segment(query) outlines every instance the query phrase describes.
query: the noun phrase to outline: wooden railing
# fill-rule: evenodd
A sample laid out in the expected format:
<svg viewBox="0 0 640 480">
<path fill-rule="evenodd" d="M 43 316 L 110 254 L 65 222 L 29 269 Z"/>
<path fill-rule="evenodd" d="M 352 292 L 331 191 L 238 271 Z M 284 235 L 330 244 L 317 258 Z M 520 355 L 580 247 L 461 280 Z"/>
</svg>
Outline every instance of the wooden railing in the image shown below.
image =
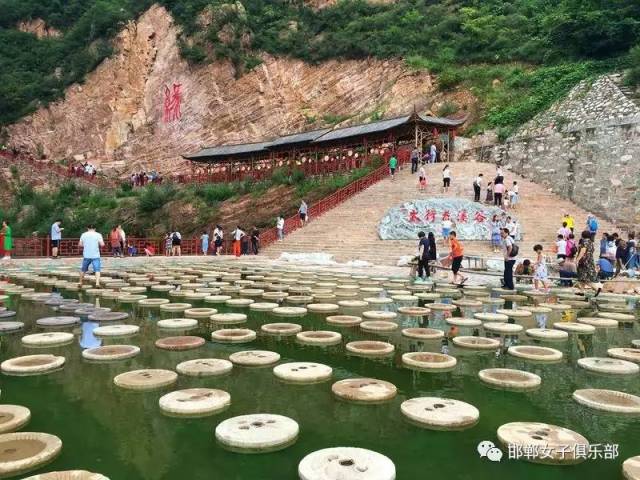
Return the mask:
<svg viewBox="0 0 640 480">
<path fill-rule="evenodd" d="M 371 186 L 388 177 L 389 169 L 385 159 L 384 164 L 365 176 L 354 181 L 310 206 L 308 210 L 309 217 L 313 220 Z M 14 238 L 14 248 L 12 255 L 16 257 L 43 257 L 51 255 L 51 246 L 50 237 L 41 237 Z M 157 255 L 164 255 L 165 249 L 165 240 L 161 238 L 149 238 L 127 237 L 127 243 L 136 247 L 138 256 L 143 256 L 145 244 L 153 246 Z M 59 256 L 80 256 L 82 252 L 78 246 L 79 238 L 66 238 L 61 240 L 58 252 Z M 181 254 L 186 255 L 201 255 L 201 243 L 200 238 L 183 238 L 181 244 Z M 277 240 L 277 229 L 274 227 L 260 232 L 260 243 L 261 249 Z M 295 214 L 285 219 L 284 231 L 286 235 L 300 228 L 299 215 Z M 398 150 L 398 160 L 400 169 L 409 161 L 409 150 Z M 227 237 L 220 250 L 223 254 L 231 253 L 231 243 Z M 111 247 L 107 244 L 101 250 L 101 254 L 107 256 L 112 254 Z M 109 237 L 105 234 L 105 243 Z M 230 236 L 230 231 L 226 234 Z"/>
</svg>

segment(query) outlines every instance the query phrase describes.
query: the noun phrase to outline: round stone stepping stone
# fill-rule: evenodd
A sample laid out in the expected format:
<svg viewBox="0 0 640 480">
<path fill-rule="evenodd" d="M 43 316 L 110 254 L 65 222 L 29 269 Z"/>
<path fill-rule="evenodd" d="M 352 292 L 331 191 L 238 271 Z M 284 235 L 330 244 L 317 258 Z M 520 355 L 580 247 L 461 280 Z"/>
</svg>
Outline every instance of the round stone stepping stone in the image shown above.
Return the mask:
<svg viewBox="0 0 640 480">
<path fill-rule="evenodd" d="M 330 313 L 339 311 L 339 306 L 337 304 L 325 303 L 311 303 L 306 305 L 307 310 L 312 312 L 325 313 Z"/>
<path fill-rule="evenodd" d="M 280 305 L 276 303 L 266 302 L 257 302 L 250 305 L 249 309 L 253 311 L 271 311 L 279 306 Z"/>
<path fill-rule="evenodd" d="M 482 321 L 477 319 L 468 318 L 460 317 L 453 317 L 445 319 L 447 324 L 456 326 L 461 327 L 477 327 L 482 325 Z"/>
<path fill-rule="evenodd" d="M 362 313 L 363 318 L 374 320 L 391 320 L 396 319 L 398 315 L 394 312 L 384 311 L 366 311 Z"/>
<path fill-rule="evenodd" d="M 386 321 L 382 321 L 368 320 L 360 323 L 360 328 L 364 331 L 378 333 L 383 333 L 392 332 L 398 329 L 398 325 L 394 322 Z"/>
<path fill-rule="evenodd" d="M 614 358 L 598 357 L 587 357 L 585 358 L 580 358 L 577 362 L 579 366 L 589 371 L 600 373 L 624 375 L 627 374 L 637 374 L 640 370 L 640 366 L 634 363 L 624 360 Z"/>
<path fill-rule="evenodd" d="M 607 350 L 607 353 L 610 357 L 624 360 L 633 362 L 640 363 L 640 348 L 611 348 Z"/>
<path fill-rule="evenodd" d="M 618 328 L 618 323 L 616 320 L 604 318 L 594 317 L 583 317 L 577 319 L 577 322 L 583 324 L 590 325 L 596 328 Z"/>
<path fill-rule="evenodd" d="M 500 341 L 491 338 L 471 336 L 458 336 L 453 338 L 454 345 L 458 347 L 471 349 L 478 350 L 494 350 L 500 347 Z"/>
<path fill-rule="evenodd" d="M 254 301 L 253 299 L 239 298 L 233 298 L 226 300 L 225 304 L 228 306 L 237 307 L 247 307 L 251 305 Z"/>
<path fill-rule="evenodd" d="M 179 363 L 176 367 L 177 372 L 183 375 L 198 377 L 213 376 L 221 375 L 229 373 L 233 369 L 233 364 L 228 360 L 213 358 L 205 358 L 201 359 L 195 359 Z"/>
<path fill-rule="evenodd" d="M 209 319 L 213 315 L 218 313 L 218 310 L 213 308 L 189 308 L 184 311 L 185 318 L 196 319 Z"/>
<path fill-rule="evenodd" d="M 411 292 L 407 292 L 407 294 L 393 294 L 391 297 L 394 302 L 399 303 L 417 303 L 419 302 L 419 298 L 414 296 L 409 293 Z"/>
<path fill-rule="evenodd" d="M 513 323 L 487 322 L 482 325 L 486 332 L 497 333 L 504 335 L 514 335 L 522 332 L 524 328 L 520 325 Z"/>
<path fill-rule="evenodd" d="M 290 335 L 294 335 L 302 331 L 302 326 L 298 324 L 292 323 L 270 323 L 268 324 L 263 324 L 261 327 L 261 331 L 267 334 L 274 335 L 285 336 Z"/>
<path fill-rule="evenodd" d="M 270 312 L 277 316 L 292 317 L 303 316 L 307 314 L 307 309 L 303 307 L 276 307 Z"/>
<path fill-rule="evenodd" d="M 532 316 L 532 312 L 526 310 L 518 309 L 497 309 L 496 312 L 498 314 L 505 315 L 510 318 L 527 318 Z"/>
<path fill-rule="evenodd" d="M 532 329 L 527 329 L 525 333 L 529 336 L 540 340 L 551 341 L 567 341 L 569 337 L 568 332 L 561 330 L 556 329 L 536 328 L 530 328 Z"/>
<path fill-rule="evenodd" d="M 565 331 L 570 333 L 583 334 L 593 334 L 595 331 L 595 327 L 583 323 L 571 322 L 556 322 L 553 324 L 553 328 Z"/>
<path fill-rule="evenodd" d="M 195 328 L 198 326 L 198 320 L 191 318 L 175 318 L 173 319 L 169 319 L 159 320 L 157 323 L 158 328 L 170 330 L 187 330 Z"/>
<path fill-rule="evenodd" d="M 473 426 L 479 421 L 479 412 L 477 408 L 467 403 L 452 399 L 433 397 L 419 397 L 404 401 L 401 405 L 401 412 L 413 423 L 424 428 L 439 430 L 463 430 Z"/>
<path fill-rule="evenodd" d="M 374 451 L 352 447 L 332 447 L 312 452 L 303 458 L 298 467 L 298 475 L 301 480 L 396 480 L 396 470 L 392 461 L 387 457 Z"/>
<path fill-rule="evenodd" d="M 39 355 L 31 355 L 16 357 L 3 361 L 0 365 L 0 369 L 5 375 L 22 376 L 44 374 L 55 371 L 63 367 L 65 363 L 65 358 L 61 356 L 57 356 L 48 354 L 43 354 Z"/>
<path fill-rule="evenodd" d="M 133 345 L 108 345 L 87 349 L 82 351 L 83 358 L 93 361 L 107 361 L 122 360 L 132 358 L 136 356 L 140 353 L 140 348 Z"/>
<path fill-rule="evenodd" d="M 505 390 L 520 391 L 527 391 L 537 389 L 541 384 L 541 377 L 535 374 L 525 371 L 513 369 L 501 368 L 492 368 L 479 371 L 478 375 L 481 381 L 493 387 Z"/>
<path fill-rule="evenodd" d="M 146 298 L 138 301 L 138 305 L 143 308 L 156 308 L 160 307 L 164 305 L 170 305 L 170 299 L 160 298 Z"/>
<path fill-rule="evenodd" d="M 11 321 L 3 321 L 5 322 L 0 322 L 0 333 L 10 333 L 19 331 L 23 329 L 24 328 L 24 324 L 23 322 Z"/>
<path fill-rule="evenodd" d="M 365 340 L 355 341 L 346 344 L 346 350 L 354 354 L 362 356 L 386 356 L 393 353 L 395 349 L 394 345 L 386 342 Z"/>
<path fill-rule="evenodd" d="M 211 337 L 214 342 L 223 343 L 247 343 L 256 339 L 256 332 L 250 329 L 234 328 L 229 329 L 220 329 L 212 332 Z"/>
<path fill-rule="evenodd" d="M 597 316 L 602 318 L 606 318 L 615 320 L 622 323 L 633 323 L 635 320 L 635 316 L 630 314 L 619 313 L 613 312 L 598 312 Z"/>
<path fill-rule="evenodd" d="M 444 337 L 444 331 L 436 329 L 428 328 L 411 327 L 403 329 L 401 333 L 405 337 L 420 340 L 433 340 L 440 339 Z"/>
<path fill-rule="evenodd" d="M 28 423 L 31 417 L 31 413 L 29 409 L 23 406 L 6 404 L 4 405 L 0 405 L 0 433 L 4 434 L 5 433 L 13 432 L 20 429 Z"/>
<path fill-rule="evenodd" d="M 139 331 L 140 326 L 123 324 L 121 325 L 111 325 L 98 327 L 93 330 L 94 336 L 101 337 L 123 337 L 136 335 Z"/>
<path fill-rule="evenodd" d="M 474 318 L 483 322 L 508 322 L 509 317 L 506 315 L 498 313 L 483 313 L 479 312 L 474 314 Z"/>
<path fill-rule="evenodd" d="M 129 314 L 125 312 L 99 312 L 91 314 L 88 318 L 89 320 L 101 323 L 103 322 L 120 321 L 126 320 L 129 316 Z"/>
<path fill-rule="evenodd" d="M 40 474 L 28 477 L 22 480 L 110 480 L 106 476 L 84 470 L 68 470 L 64 471 L 57 471 Z"/>
<path fill-rule="evenodd" d="M 78 316 L 83 317 L 87 317 L 90 315 L 98 313 L 106 312 L 110 312 L 111 310 L 110 308 L 100 307 L 93 307 L 89 308 L 80 308 L 74 311 L 73 313 Z"/>
<path fill-rule="evenodd" d="M 640 414 L 640 397 L 622 392 L 612 390 L 598 389 L 580 389 L 573 392 L 573 397 L 575 401 L 590 408 L 603 411 L 628 414 Z"/>
<path fill-rule="evenodd" d="M 361 308 L 365 307 L 369 305 L 369 302 L 367 302 L 363 300 L 341 300 L 336 303 L 341 307 L 348 308 Z"/>
<path fill-rule="evenodd" d="M 327 323 L 334 325 L 348 327 L 359 325 L 362 321 L 362 318 L 358 316 L 342 315 L 335 315 L 333 316 L 327 316 L 326 319 Z"/>
<path fill-rule="evenodd" d="M 640 455 L 638 456 L 632 457 L 624 461 L 622 467 L 623 475 L 625 480 L 640 480 Z"/>
<path fill-rule="evenodd" d="M 402 354 L 402 363 L 408 368 L 424 371 L 431 371 L 435 372 L 448 371 L 454 368 L 457 363 L 457 359 L 449 355 L 435 352 L 410 352 Z"/>
<path fill-rule="evenodd" d="M 16 316 L 16 312 L 15 311 L 7 310 L 3 310 L 5 311 L 0 311 L 0 319 L 4 319 L 9 318 Z"/>
<path fill-rule="evenodd" d="M 59 346 L 70 344 L 74 341 L 75 337 L 72 333 L 64 332 L 48 332 L 44 333 L 34 334 L 24 336 L 21 340 L 22 344 L 29 347 Z"/>
<path fill-rule="evenodd" d="M 335 345 L 341 343 L 342 339 L 342 335 L 340 333 L 332 331 L 303 331 L 296 334 L 296 340 L 302 344 L 311 345 Z"/>
<path fill-rule="evenodd" d="M 178 351 L 189 350 L 201 347 L 205 344 L 205 339 L 197 336 L 173 336 L 158 339 L 155 343 L 155 347 L 165 350 L 173 350 Z"/>
<path fill-rule="evenodd" d="M 410 306 L 403 307 L 399 307 L 398 312 L 405 315 L 414 316 L 420 316 L 420 317 L 428 315 L 430 313 L 429 309 L 424 307 Z"/>
<path fill-rule="evenodd" d="M 139 304 L 140 301 L 147 299 L 146 295 L 124 294 L 125 295 L 120 295 L 117 299 L 119 303 L 124 304 Z"/>
<path fill-rule="evenodd" d="M 47 317 L 38 319 L 36 322 L 37 325 L 44 328 L 50 328 L 72 326 L 76 325 L 80 323 L 80 318 L 73 316 L 59 316 L 55 317 Z"/>
<path fill-rule="evenodd" d="M 352 379 L 347 379 L 336 382 L 332 386 L 332 391 L 334 395 L 343 400 L 356 403 L 375 403 L 384 402 L 393 399 L 397 393 L 397 389 L 392 383 L 380 380 L 369 378 L 356 378 Z"/>
<path fill-rule="evenodd" d="M 15 433 L 7 433 L 0 435 L 0 478 L 14 477 L 29 472 L 49 463 L 60 454 L 62 447 L 62 441 L 56 436 L 45 433 L 33 432 L 17 432 Z"/>
<path fill-rule="evenodd" d="M 228 407 L 231 402 L 231 396 L 223 390 L 206 388 L 191 388 L 171 392 L 162 396 L 159 400 L 159 406 L 162 412 L 170 416 L 190 417 L 193 418 L 211 415 L 220 412 Z"/>
<path fill-rule="evenodd" d="M 229 295 L 211 295 L 204 298 L 204 302 L 206 303 L 215 304 L 220 304 L 224 303 L 228 300 L 232 299 L 233 298 Z"/>
<path fill-rule="evenodd" d="M 515 346 L 509 347 L 507 353 L 515 357 L 541 362 L 553 362 L 560 361 L 563 356 L 562 352 L 553 348 L 527 345 L 523 345 L 519 346 Z"/>
<path fill-rule="evenodd" d="M 273 368 L 273 372 L 276 377 L 286 382 L 301 384 L 307 384 L 324 382 L 330 379 L 332 375 L 332 368 L 323 364 L 311 362 L 291 362 L 279 365 Z"/>
<path fill-rule="evenodd" d="M 247 315 L 242 313 L 218 313 L 210 316 L 210 320 L 216 323 L 229 325 L 234 324 L 239 324 L 247 322 Z"/>
<path fill-rule="evenodd" d="M 277 352 L 262 350 L 250 350 L 248 351 L 244 351 L 236 352 L 230 355 L 229 359 L 233 364 L 248 367 L 258 367 L 272 365 L 280 360 L 280 356 Z"/>
<path fill-rule="evenodd" d="M 250 414 L 230 418 L 218 424 L 215 430 L 215 436 L 219 443 L 229 450 L 241 453 L 263 453 L 281 450 L 295 443 L 299 432 L 299 425 L 292 419 L 284 416 L 271 414 Z"/>
<path fill-rule="evenodd" d="M 576 456 L 576 451 L 580 452 L 581 448 L 585 448 L 589 452 L 589 443 L 587 439 L 578 433 L 562 427 L 543 423 L 531 422 L 512 422 L 503 425 L 497 429 L 497 437 L 506 447 L 525 448 L 531 449 L 533 454 L 521 457 L 525 460 L 535 463 L 554 465 L 579 463 L 585 460 L 581 455 Z M 577 445 L 584 445 L 585 447 L 576 448 Z"/>
<path fill-rule="evenodd" d="M 632 340 L 632 342 L 631 342 L 633 347 L 636 348 L 640 348 L 640 340 Z"/>
<path fill-rule="evenodd" d="M 192 307 L 192 305 L 188 303 L 167 303 L 159 306 L 161 312 L 165 312 L 176 313 L 180 313 L 184 312 Z"/>
<path fill-rule="evenodd" d="M 370 304 L 376 304 L 378 305 L 389 304 L 393 303 L 393 299 L 386 297 L 367 297 L 363 300 Z"/>
<path fill-rule="evenodd" d="M 446 312 L 451 312 L 456 311 L 458 307 L 454 305 L 442 303 L 430 303 L 432 304 L 428 304 L 428 308 L 433 311 Z"/>
<path fill-rule="evenodd" d="M 158 389 L 172 385 L 177 382 L 177 373 L 171 370 L 157 369 L 140 369 L 119 374 L 114 379 L 114 384 L 119 387 L 132 390 L 151 390 Z"/>
</svg>

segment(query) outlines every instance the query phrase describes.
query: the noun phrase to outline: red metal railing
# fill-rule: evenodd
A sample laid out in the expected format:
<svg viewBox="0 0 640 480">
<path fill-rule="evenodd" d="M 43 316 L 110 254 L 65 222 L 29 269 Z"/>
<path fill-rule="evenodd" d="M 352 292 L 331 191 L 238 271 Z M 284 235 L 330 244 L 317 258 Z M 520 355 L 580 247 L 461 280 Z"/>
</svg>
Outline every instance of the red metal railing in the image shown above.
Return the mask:
<svg viewBox="0 0 640 480">
<path fill-rule="evenodd" d="M 308 211 L 310 219 L 315 219 L 350 198 L 382 180 L 389 175 L 389 169 L 387 163 L 390 154 L 385 156 L 383 165 L 360 179 L 354 181 L 310 206 Z M 14 238 L 14 250 L 12 254 L 17 257 L 42 257 L 51 255 L 50 237 Z M 155 248 L 156 255 L 165 255 L 165 240 L 161 238 L 147 238 L 127 237 L 127 244 L 135 246 L 139 256 L 144 255 L 144 247 L 149 244 Z M 66 238 L 61 240 L 58 253 L 61 256 L 81 256 L 81 251 L 78 245 L 79 238 Z M 201 238 L 183 238 L 181 244 L 181 254 L 186 255 L 201 255 Z M 277 241 L 277 229 L 274 227 L 260 232 L 260 244 L 262 248 Z M 285 219 L 284 231 L 286 235 L 300 228 L 298 213 Z M 398 149 L 397 156 L 400 168 L 409 161 L 410 149 Z M 108 234 L 104 235 L 106 245 L 101 250 L 101 254 L 107 256 L 112 255 L 112 250 L 108 242 Z M 231 252 L 231 242 L 226 238 L 220 250 L 224 255 Z"/>
<path fill-rule="evenodd" d="M 47 160 L 38 160 L 28 155 L 24 154 L 14 155 L 13 153 L 6 151 L 0 151 L 0 156 L 14 163 L 21 163 L 30 165 L 38 170 L 44 169 L 57 175 L 72 178 L 76 178 L 86 182 L 105 187 L 114 186 L 115 184 L 104 177 L 98 176 L 87 175 L 83 173 L 79 174 L 74 174 L 70 168 Z"/>
</svg>

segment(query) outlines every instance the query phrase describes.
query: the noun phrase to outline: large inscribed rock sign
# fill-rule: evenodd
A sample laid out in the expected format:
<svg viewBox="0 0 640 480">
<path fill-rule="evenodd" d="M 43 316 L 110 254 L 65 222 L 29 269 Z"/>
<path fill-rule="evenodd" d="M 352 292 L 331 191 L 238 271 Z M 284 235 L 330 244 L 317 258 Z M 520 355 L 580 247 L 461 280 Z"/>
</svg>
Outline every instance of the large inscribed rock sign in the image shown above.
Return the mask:
<svg viewBox="0 0 640 480">
<path fill-rule="evenodd" d="M 426 233 L 430 231 L 439 236 L 442 231 L 442 221 L 449 219 L 453 224 L 453 228 L 461 240 L 491 240 L 491 220 L 494 215 L 508 214 L 500 208 L 462 199 L 446 198 L 431 198 L 427 199 L 413 200 L 391 208 L 381 220 L 379 226 L 379 236 L 383 240 L 415 239 L 418 232 L 422 231 Z"/>
</svg>

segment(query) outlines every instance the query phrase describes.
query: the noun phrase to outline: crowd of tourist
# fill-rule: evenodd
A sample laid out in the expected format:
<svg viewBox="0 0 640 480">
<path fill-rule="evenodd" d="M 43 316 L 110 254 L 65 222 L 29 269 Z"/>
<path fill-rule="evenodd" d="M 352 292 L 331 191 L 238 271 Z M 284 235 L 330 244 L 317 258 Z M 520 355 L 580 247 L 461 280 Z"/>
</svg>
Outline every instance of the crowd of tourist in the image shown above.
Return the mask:
<svg viewBox="0 0 640 480">
<path fill-rule="evenodd" d="M 75 164 L 70 165 L 69 170 L 70 175 L 74 177 L 95 177 L 97 173 L 96 167 L 92 164 L 88 162 L 83 163 L 85 164 L 79 163 L 81 164 Z"/>
<path fill-rule="evenodd" d="M 141 187 L 150 184 L 161 184 L 164 178 L 156 171 L 154 170 L 150 172 L 141 171 L 141 172 L 131 174 L 130 179 L 130 183 L 131 187 Z"/>
</svg>

